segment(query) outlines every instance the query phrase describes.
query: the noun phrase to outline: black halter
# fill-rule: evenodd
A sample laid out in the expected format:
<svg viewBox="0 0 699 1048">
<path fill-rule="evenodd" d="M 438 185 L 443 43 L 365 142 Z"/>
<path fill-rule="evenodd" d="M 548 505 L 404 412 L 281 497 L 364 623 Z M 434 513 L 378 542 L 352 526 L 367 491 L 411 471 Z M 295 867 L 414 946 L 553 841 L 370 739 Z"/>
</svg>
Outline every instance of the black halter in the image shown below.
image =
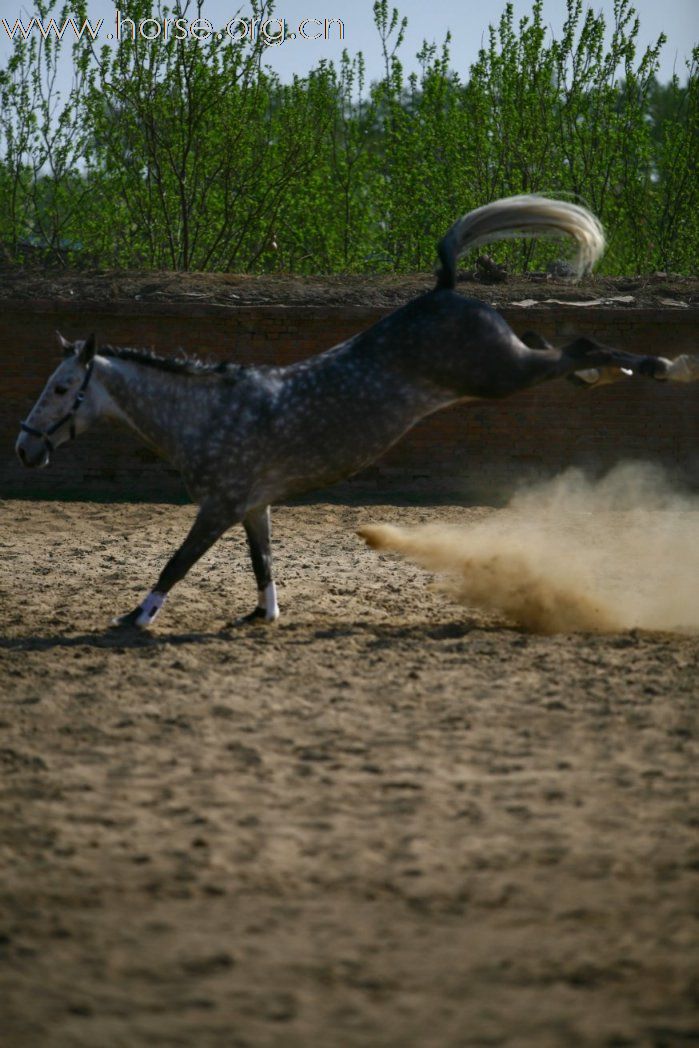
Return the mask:
<svg viewBox="0 0 699 1048">
<path fill-rule="evenodd" d="M 54 434 L 66 423 L 70 421 L 70 434 L 69 439 L 73 440 L 76 436 L 74 418 L 84 398 L 93 370 L 93 360 L 87 364 L 85 376 L 69 411 L 45 431 L 39 430 L 24 421 L 20 422 L 20 429 L 33 436 L 41 438 L 50 454 L 54 451 L 54 446 L 50 438 Z"/>
</svg>

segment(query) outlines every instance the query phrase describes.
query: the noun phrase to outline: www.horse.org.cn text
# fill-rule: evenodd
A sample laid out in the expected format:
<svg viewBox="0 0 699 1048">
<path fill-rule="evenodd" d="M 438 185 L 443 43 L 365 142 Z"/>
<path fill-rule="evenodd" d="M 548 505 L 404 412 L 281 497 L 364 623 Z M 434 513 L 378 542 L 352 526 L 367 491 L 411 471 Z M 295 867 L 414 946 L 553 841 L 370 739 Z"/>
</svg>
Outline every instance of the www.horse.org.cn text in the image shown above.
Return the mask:
<svg viewBox="0 0 699 1048">
<path fill-rule="evenodd" d="M 212 39 L 234 42 L 261 42 L 268 45 L 280 45 L 287 41 L 300 40 L 310 41 L 331 40 L 344 40 L 345 32 L 343 19 L 307 17 L 293 24 L 280 17 L 259 18 L 236 15 L 222 27 L 217 28 L 205 17 L 190 19 L 180 16 L 149 17 L 135 20 L 125 16 L 116 8 L 112 29 L 104 19 L 78 19 L 71 17 L 60 20 L 33 16 L 27 20 L 17 18 L 12 22 L 5 18 L 0 18 L 0 29 L 10 41 L 28 40 L 33 36 L 60 41 L 64 39 L 95 41 L 101 39 L 109 42 L 190 40 L 206 42 Z"/>
</svg>

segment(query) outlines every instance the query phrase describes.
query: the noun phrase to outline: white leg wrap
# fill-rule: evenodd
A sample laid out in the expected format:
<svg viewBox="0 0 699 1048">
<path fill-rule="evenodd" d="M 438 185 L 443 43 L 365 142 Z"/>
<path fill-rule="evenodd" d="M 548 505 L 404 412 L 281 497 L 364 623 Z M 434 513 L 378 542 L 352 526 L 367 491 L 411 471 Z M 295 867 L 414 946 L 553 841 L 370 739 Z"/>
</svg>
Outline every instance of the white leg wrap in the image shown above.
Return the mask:
<svg viewBox="0 0 699 1048">
<path fill-rule="evenodd" d="M 265 611 L 265 621 L 275 621 L 279 616 L 279 609 L 277 601 L 276 584 L 271 582 L 262 590 L 258 591 L 258 607 Z"/>
<path fill-rule="evenodd" d="M 139 627 L 145 627 L 150 625 L 156 618 L 166 599 L 167 595 L 156 591 L 151 591 L 142 602 L 140 606 L 140 613 L 135 623 Z"/>
</svg>

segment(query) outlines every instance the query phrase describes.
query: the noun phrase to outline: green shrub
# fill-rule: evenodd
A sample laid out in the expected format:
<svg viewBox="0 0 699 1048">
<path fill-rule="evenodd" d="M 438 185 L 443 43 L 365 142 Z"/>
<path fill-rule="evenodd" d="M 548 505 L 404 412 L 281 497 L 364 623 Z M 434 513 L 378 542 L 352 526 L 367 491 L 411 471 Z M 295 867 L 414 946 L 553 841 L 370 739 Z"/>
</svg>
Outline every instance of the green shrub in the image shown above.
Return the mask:
<svg viewBox="0 0 699 1048">
<path fill-rule="evenodd" d="M 607 227 L 609 243 L 602 270 L 619 274 L 666 270 L 695 273 L 699 259 L 698 85 L 699 49 L 695 49 L 686 81 L 660 85 L 655 78 L 663 39 L 637 55 L 638 20 L 629 0 L 617 0 L 609 45 L 603 17 L 571 0 L 560 39 L 551 39 L 542 20 L 542 0 L 517 25 L 509 3 L 465 76 L 452 69 L 448 34 L 441 48 L 424 44 L 418 56 L 420 72 L 405 76 L 401 58 L 406 21 L 384 0 L 373 6 L 385 64 L 381 80 L 367 85 L 363 55 L 344 55 L 339 63 L 321 62 L 306 76 L 284 83 L 265 64 L 265 42 L 128 39 L 99 51 L 87 36 L 70 44 L 73 79 L 69 91 L 59 94 L 55 77 L 67 38 L 16 35 L 10 60 L 0 74 L 0 240 L 5 258 L 19 265 L 32 256 L 54 264 L 186 270 L 325 272 L 422 270 L 433 267 L 435 242 L 459 214 L 503 195 L 534 191 L 569 195 L 591 207 Z M 529 241 L 498 246 L 492 253 L 518 271 L 542 267 L 562 250 L 559 244 Z M 137 20 L 175 14 L 153 0 L 122 0 L 122 16 Z M 58 8 L 56 0 L 38 0 L 40 18 L 87 18 L 85 0 Z M 270 4 L 253 5 L 257 18 L 270 15 Z"/>
</svg>

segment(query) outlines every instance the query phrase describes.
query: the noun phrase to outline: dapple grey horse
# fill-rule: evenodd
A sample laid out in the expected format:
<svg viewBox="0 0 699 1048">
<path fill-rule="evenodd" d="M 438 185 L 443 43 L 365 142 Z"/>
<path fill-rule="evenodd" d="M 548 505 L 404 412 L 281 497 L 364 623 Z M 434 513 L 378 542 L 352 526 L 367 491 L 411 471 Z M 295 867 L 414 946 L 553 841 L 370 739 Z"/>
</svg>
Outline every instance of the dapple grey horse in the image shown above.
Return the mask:
<svg viewBox="0 0 699 1048">
<path fill-rule="evenodd" d="M 25 467 L 46 466 L 54 450 L 104 417 L 127 427 L 178 468 L 199 511 L 188 535 L 137 609 L 113 621 L 118 625 L 144 627 L 152 623 L 171 589 L 230 526 L 242 522 L 247 537 L 258 591 L 258 607 L 246 618 L 273 621 L 279 615 L 271 561 L 270 504 L 337 481 L 369 465 L 423 417 L 454 402 L 478 398 L 501 398 L 552 379 L 577 373 L 585 384 L 595 384 L 604 369 L 614 368 L 659 379 L 674 377 L 669 360 L 623 353 L 582 337 L 557 350 L 534 335 L 520 340 L 494 308 L 454 292 L 457 259 L 476 244 L 512 236 L 543 234 L 572 237 L 578 244 L 578 271 L 588 271 L 604 249 L 603 231 L 594 216 L 578 205 L 537 196 L 519 196 L 495 202 L 471 212 L 454 224 L 437 247 L 441 263 L 435 289 L 417 298 L 368 329 L 320 355 L 286 367 L 243 366 L 164 358 L 146 351 L 108 346 L 97 349 L 94 336 L 72 343 L 60 339 L 65 356 L 22 426 L 15 450 Z"/>
</svg>

